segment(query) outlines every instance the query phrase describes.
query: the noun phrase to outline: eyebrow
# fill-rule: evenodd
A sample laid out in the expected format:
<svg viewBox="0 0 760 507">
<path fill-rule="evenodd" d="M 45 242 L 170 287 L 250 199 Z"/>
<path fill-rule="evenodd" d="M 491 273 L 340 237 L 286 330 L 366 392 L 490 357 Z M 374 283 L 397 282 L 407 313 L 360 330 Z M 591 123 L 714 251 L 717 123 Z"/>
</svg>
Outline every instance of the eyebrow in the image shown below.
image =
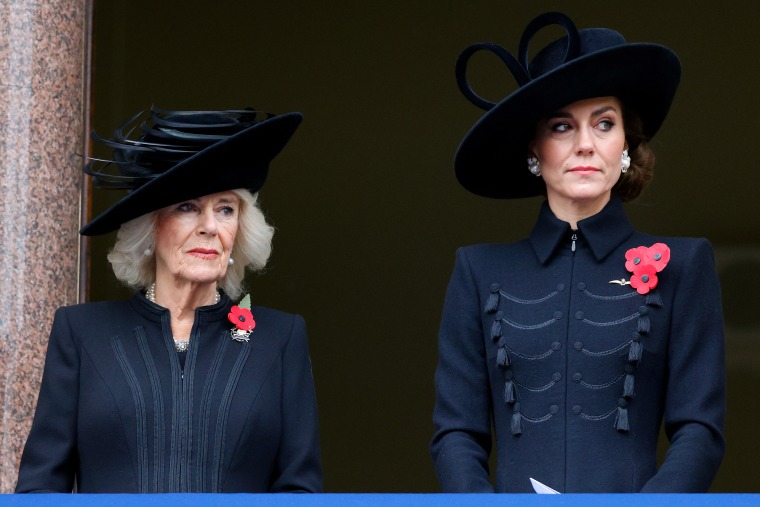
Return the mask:
<svg viewBox="0 0 760 507">
<path fill-rule="evenodd" d="M 231 203 L 240 204 L 240 199 L 235 196 L 233 197 L 223 197 L 216 201 L 218 203 L 228 204 Z M 199 203 L 201 198 L 192 198 L 177 203 L 177 205 L 188 203 L 192 203 L 196 204 Z"/>
<path fill-rule="evenodd" d="M 573 116 L 571 113 L 563 111 L 558 111 L 546 117 L 547 119 L 560 118 L 568 118 L 572 120 Z M 611 110 L 617 112 L 617 109 L 613 106 L 604 106 L 596 110 L 592 111 L 591 116 L 593 117 L 598 116 L 606 112 Z"/>
</svg>

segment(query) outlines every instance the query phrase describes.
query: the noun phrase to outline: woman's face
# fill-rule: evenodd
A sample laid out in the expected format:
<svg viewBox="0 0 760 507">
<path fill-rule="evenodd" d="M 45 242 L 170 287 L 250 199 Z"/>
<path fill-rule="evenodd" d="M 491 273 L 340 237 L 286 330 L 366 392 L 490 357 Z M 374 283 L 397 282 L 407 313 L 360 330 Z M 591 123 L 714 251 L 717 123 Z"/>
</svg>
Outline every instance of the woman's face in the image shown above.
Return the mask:
<svg viewBox="0 0 760 507">
<path fill-rule="evenodd" d="M 186 201 L 164 208 L 158 212 L 156 228 L 156 279 L 161 280 L 171 277 L 176 282 L 210 283 L 219 281 L 225 274 L 238 229 L 240 206 L 239 198 L 231 191 L 212 194 Z"/>
<path fill-rule="evenodd" d="M 609 201 L 611 190 L 621 175 L 621 154 L 627 147 L 624 132 L 622 106 L 616 97 L 600 97 L 575 102 L 557 111 L 546 119 L 539 121 L 534 139 L 529 147 L 532 154 L 539 160 L 541 173 L 546 185 L 548 202 L 552 208 L 573 206 L 578 207 L 599 204 L 599 210 Z"/>
</svg>

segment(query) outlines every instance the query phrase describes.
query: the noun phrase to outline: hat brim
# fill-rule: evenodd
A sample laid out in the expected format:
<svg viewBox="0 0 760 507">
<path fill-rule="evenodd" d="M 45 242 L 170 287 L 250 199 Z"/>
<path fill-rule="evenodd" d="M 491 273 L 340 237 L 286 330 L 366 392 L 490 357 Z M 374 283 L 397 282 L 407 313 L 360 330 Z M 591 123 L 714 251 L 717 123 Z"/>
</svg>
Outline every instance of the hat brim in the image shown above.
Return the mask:
<svg viewBox="0 0 760 507">
<path fill-rule="evenodd" d="M 270 162 L 285 146 L 302 121 L 301 113 L 287 113 L 270 118 L 214 144 L 179 163 L 162 174 L 129 193 L 81 229 L 80 234 L 88 236 L 101 235 L 118 229 L 123 223 L 148 213 L 182 201 L 220 192 L 241 188 L 256 192 L 261 188 L 266 179 Z"/>
<path fill-rule="evenodd" d="M 580 100 L 614 95 L 641 118 L 645 137 L 650 138 L 658 131 L 668 113 L 680 79 L 680 63 L 677 56 L 666 46 L 647 43 L 632 43 L 609 48 L 575 59 L 528 83 L 498 103 L 481 117 L 464 137 L 455 155 L 455 170 L 458 181 L 468 190 L 480 196 L 495 198 L 519 198 L 540 195 L 544 188 L 543 182 L 528 172 L 526 162 L 528 144 L 533 137 L 537 121 L 565 106 Z"/>
</svg>

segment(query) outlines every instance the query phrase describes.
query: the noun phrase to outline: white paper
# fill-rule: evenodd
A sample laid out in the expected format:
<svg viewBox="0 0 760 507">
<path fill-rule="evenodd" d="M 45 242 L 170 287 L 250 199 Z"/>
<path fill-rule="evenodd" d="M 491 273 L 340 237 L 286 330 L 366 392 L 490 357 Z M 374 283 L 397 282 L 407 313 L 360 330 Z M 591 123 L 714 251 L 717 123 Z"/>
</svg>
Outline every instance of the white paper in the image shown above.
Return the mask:
<svg viewBox="0 0 760 507">
<path fill-rule="evenodd" d="M 532 478 L 530 478 L 531 483 L 536 493 L 541 494 L 560 494 L 559 492 Z"/>
</svg>

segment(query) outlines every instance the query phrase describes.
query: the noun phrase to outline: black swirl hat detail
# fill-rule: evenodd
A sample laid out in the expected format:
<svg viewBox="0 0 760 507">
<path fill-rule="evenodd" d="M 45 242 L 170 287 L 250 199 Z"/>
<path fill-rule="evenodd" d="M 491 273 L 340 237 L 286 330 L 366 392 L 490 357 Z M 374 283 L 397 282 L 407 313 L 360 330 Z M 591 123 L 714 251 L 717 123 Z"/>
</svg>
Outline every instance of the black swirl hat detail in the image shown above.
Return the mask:
<svg viewBox="0 0 760 507">
<path fill-rule="evenodd" d="M 266 181 L 270 162 L 285 146 L 302 121 L 300 112 L 275 115 L 250 109 L 215 111 L 166 111 L 153 107 L 150 111 L 138 113 L 116 129 L 111 139 L 106 139 L 93 132 L 92 139 L 114 150 L 109 160 L 91 158 L 83 172 L 92 176 L 93 185 L 100 188 L 128 190 L 128 194 L 82 228 L 79 234 L 93 236 L 107 233 L 117 229 L 125 222 L 145 214 L 185 200 L 242 187 L 256 193 Z"/>
<path fill-rule="evenodd" d="M 461 53 L 456 64 L 456 77 L 459 88 L 468 100 L 486 111 L 463 138 L 455 157 L 455 173 L 460 184 L 477 195 L 494 198 L 519 198 L 540 195 L 545 187 L 542 180 L 529 173 L 526 162 L 528 145 L 533 136 L 536 122 L 572 102 L 595 97 L 614 96 L 641 118 L 644 136 L 649 139 L 657 132 L 667 115 L 680 80 L 681 69 L 678 57 L 667 47 L 652 43 L 627 43 L 621 34 L 611 29 L 597 28 L 578 30 L 570 18 L 561 13 L 551 12 L 535 18 L 526 28 L 521 37 L 517 58 L 495 43 L 481 43 L 470 46 Z M 474 93 L 467 79 L 467 65 L 471 56 L 480 50 L 491 51 L 505 64 L 517 82 L 519 88 L 497 103 L 491 102 Z M 530 40 L 543 28 L 555 24 L 565 29 L 568 34 L 543 48 L 528 62 Z"/>
</svg>

